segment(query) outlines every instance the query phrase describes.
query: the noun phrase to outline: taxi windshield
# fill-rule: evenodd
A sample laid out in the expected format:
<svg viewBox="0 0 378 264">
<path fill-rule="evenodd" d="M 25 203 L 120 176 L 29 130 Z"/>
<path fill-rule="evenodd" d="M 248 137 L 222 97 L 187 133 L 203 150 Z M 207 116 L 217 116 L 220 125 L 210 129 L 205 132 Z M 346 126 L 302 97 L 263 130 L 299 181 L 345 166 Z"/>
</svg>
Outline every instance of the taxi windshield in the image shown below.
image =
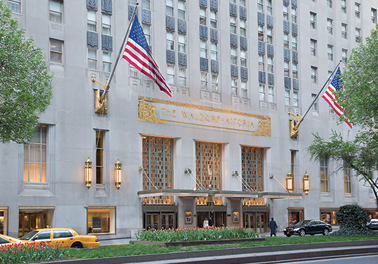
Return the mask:
<svg viewBox="0 0 378 264">
<path fill-rule="evenodd" d="M 32 231 L 28 233 L 27 234 L 20 238 L 20 240 L 30 240 L 33 236 L 39 232 L 40 231 Z"/>
</svg>

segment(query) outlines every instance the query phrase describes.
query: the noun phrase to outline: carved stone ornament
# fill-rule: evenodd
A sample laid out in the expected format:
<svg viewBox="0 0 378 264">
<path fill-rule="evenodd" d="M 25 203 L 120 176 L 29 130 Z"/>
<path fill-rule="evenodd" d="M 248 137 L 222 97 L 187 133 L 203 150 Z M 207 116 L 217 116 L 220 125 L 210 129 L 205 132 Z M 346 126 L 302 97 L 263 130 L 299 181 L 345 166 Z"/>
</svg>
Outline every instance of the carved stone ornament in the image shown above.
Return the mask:
<svg viewBox="0 0 378 264">
<path fill-rule="evenodd" d="M 161 121 L 156 115 L 156 110 L 154 104 L 150 104 L 142 98 L 143 99 L 139 100 L 139 107 L 138 112 L 139 118 L 138 120 L 140 121 L 156 123 L 165 124 L 165 122 Z"/>
<path fill-rule="evenodd" d="M 105 93 L 103 92 L 102 94 L 100 89 L 97 89 L 95 92 L 95 112 L 101 114 L 107 114 L 107 98 Z"/>
<path fill-rule="evenodd" d="M 266 117 L 261 120 L 258 121 L 258 128 L 254 135 L 258 136 L 262 136 L 271 137 L 271 119 L 267 117 Z"/>
</svg>

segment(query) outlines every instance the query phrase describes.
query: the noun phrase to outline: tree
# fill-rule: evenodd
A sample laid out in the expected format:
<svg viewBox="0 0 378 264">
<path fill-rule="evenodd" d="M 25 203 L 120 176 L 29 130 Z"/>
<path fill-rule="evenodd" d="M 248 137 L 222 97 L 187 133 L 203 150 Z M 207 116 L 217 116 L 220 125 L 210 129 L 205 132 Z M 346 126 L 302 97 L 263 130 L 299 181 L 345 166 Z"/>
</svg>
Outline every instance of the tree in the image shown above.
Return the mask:
<svg viewBox="0 0 378 264">
<path fill-rule="evenodd" d="M 365 43 L 361 42 L 352 52 L 347 64 L 345 66 L 341 78 L 343 81 L 343 90 L 337 92 L 336 95 L 341 106 L 345 109 L 344 113 L 348 120 L 352 120 L 355 126 L 353 129 L 358 129 L 355 138 L 351 140 L 344 139 L 341 134 L 333 131 L 328 142 L 317 134 L 315 134 L 312 144 L 307 149 L 312 159 L 317 160 L 326 157 L 334 160 L 343 161 L 345 167 L 353 169 L 358 177 L 371 187 L 374 193 L 377 203 L 378 209 L 378 179 L 374 179 L 372 171 L 378 169 L 378 74 L 378 25 L 371 31 L 371 35 L 365 39 Z M 345 122 L 341 117 L 339 123 Z"/>
<path fill-rule="evenodd" d="M 48 71 L 48 67 L 45 61 L 41 49 L 36 47 L 32 38 L 26 38 L 24 29 L 18 29 L 18 21 L 11 18 L 11 12 L 5 5 L 3 1 L 0 1 L 0 141 L 5 142 L 13 141 L 17 143 L 27 144 L 32 138 L 34 129 L 38 123 L 39 115 L 44 112 L 49 104 L 52 97 L 52 87 L 51 83 L 52 77 Z"/>
</svg>

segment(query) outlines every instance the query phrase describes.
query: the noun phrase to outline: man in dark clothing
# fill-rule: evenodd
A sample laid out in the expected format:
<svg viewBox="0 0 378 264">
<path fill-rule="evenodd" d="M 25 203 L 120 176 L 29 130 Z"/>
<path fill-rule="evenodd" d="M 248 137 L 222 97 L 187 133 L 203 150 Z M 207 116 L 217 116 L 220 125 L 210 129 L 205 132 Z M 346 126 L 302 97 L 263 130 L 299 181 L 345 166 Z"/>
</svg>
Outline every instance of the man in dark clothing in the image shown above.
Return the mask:
<svg viewBox="0 0 378 264">
<path fill-rule="evenodd" d="M 274 235 L 275 237 L 276 235 L 276 228 L 278 227 L 275 221 L 274 222 L 274 218 L 272 217 L 270 222 L 269 223 L 269 227 L 271 231 L 270 236 Z"/>
</svg>

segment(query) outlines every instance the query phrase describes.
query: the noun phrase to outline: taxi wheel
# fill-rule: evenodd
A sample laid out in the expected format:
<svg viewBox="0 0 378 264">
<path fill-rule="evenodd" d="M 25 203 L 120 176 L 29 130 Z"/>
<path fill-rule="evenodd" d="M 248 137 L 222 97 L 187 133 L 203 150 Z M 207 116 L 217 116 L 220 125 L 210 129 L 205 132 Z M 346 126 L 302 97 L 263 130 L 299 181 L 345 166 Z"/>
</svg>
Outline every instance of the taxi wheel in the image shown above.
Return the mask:
<svg viewBox="0 0 378 264">
<path fill-rule="evenodd" d="M 72 244 L 71 248 L 82 248 L 83 247 L 81 243 L 77 242 L 74 242 L 76 243 Z"/>
<path fill-rule="evenodd" d="M 299 235 L 301 236 L 305 236 L 305 231 L 303 230 L 301 230 Z"/>
</svg>

